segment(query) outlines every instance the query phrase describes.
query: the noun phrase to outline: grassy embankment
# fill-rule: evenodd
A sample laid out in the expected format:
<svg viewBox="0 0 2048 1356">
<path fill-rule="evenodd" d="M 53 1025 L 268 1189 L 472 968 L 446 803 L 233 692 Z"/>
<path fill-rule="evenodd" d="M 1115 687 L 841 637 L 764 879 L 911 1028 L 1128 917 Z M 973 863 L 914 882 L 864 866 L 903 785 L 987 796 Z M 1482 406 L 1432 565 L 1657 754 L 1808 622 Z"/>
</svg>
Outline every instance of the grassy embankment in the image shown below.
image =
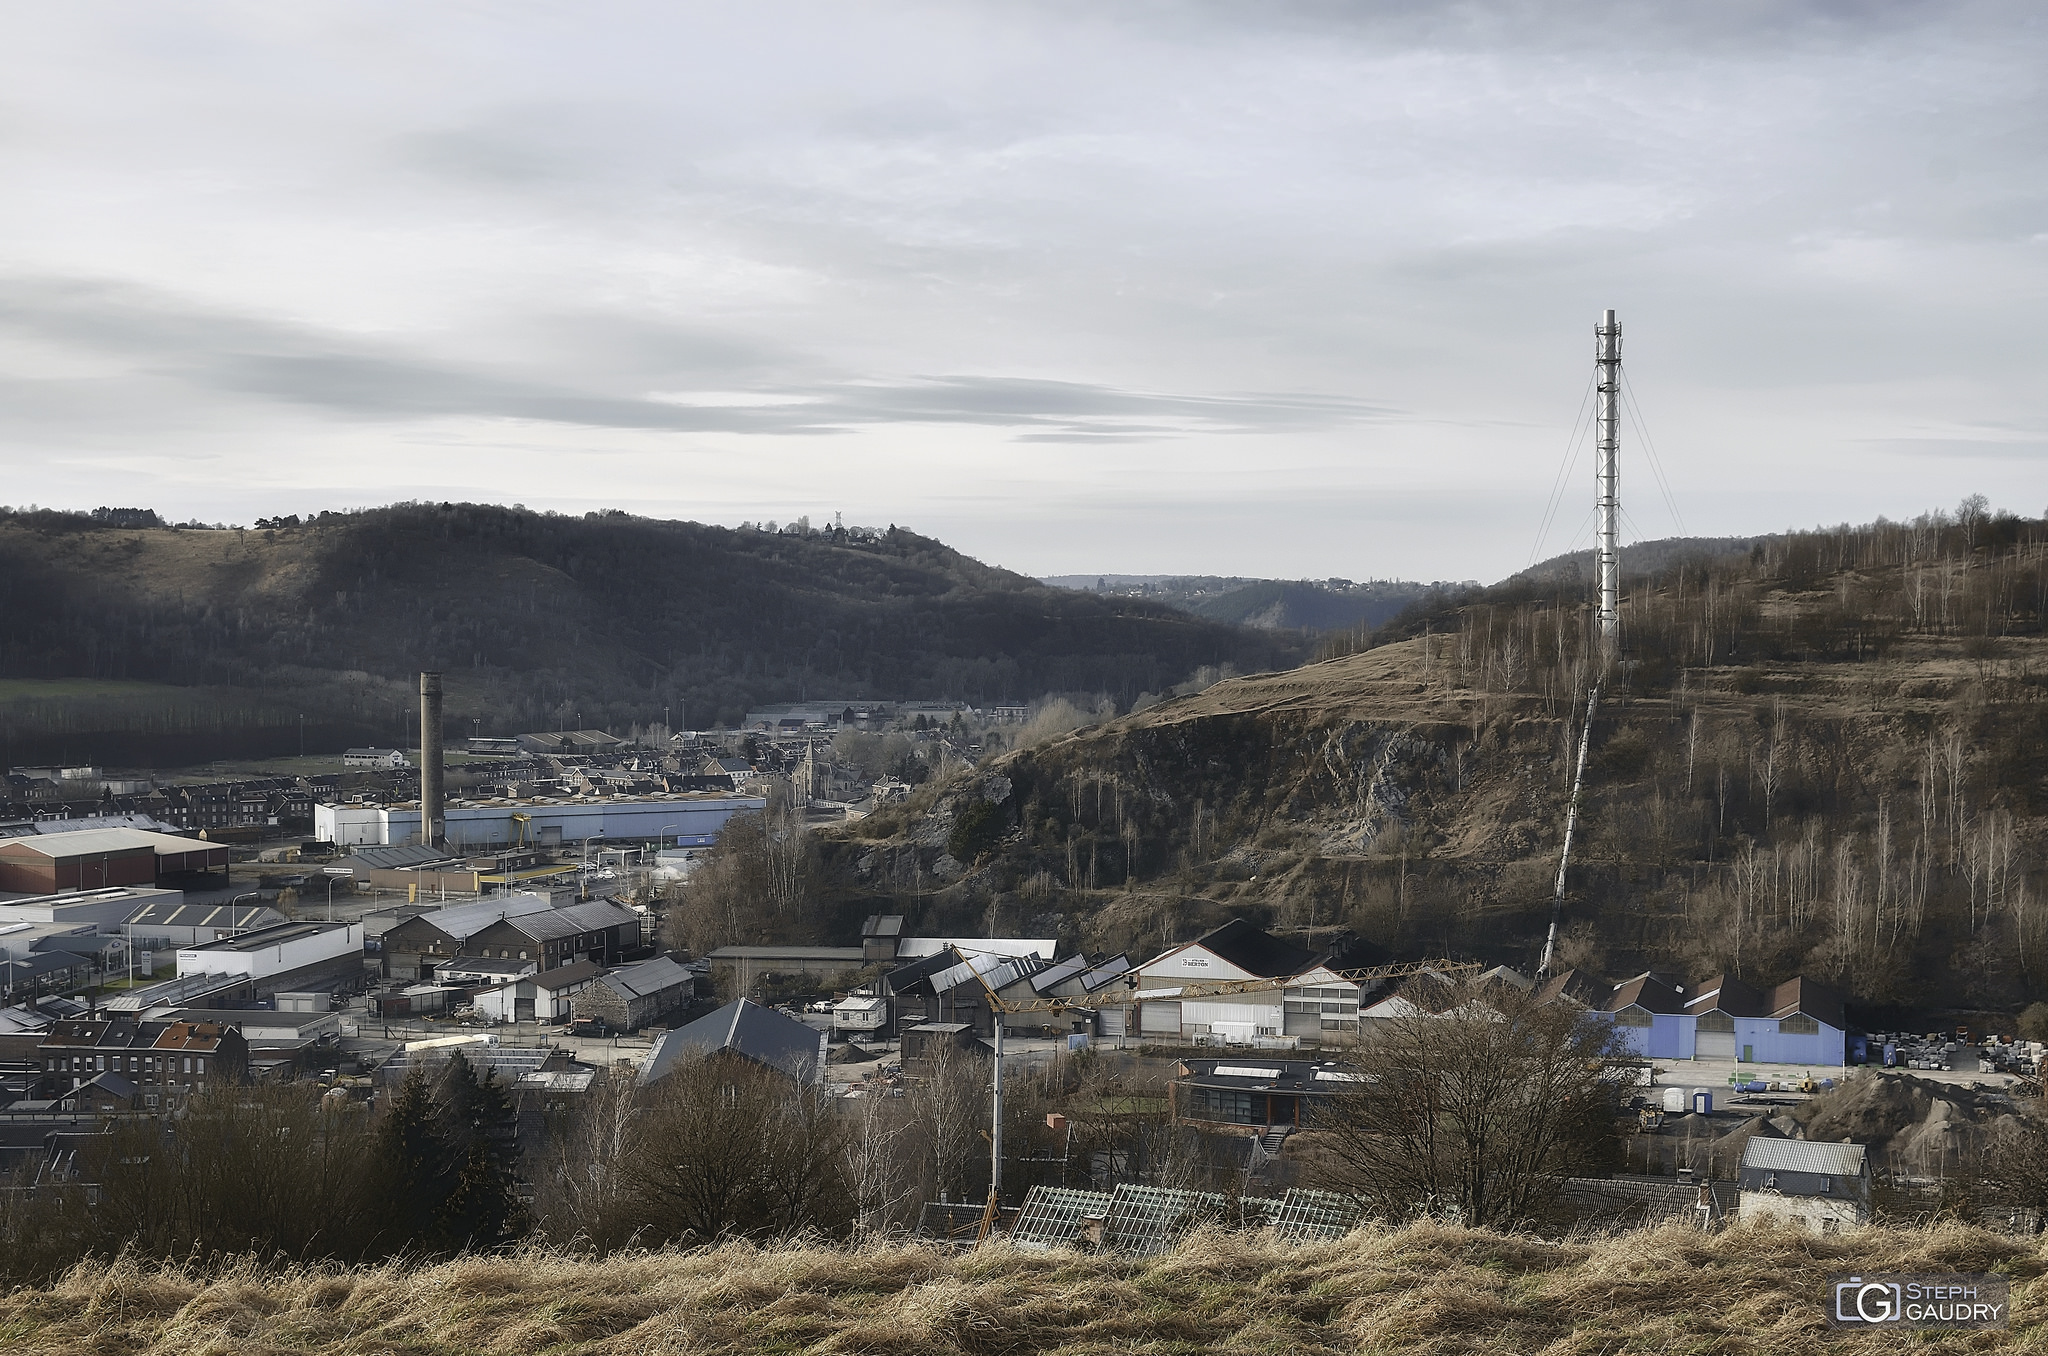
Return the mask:
<svg viewBox="0 0 2048 1356">
<path fill-rule="evenodd" d="M 1819 1239 L 1789 1232 L 1738 1229 L 1710 1237 L 1677 1227 L 1561 1244 L 1425 1224 L 1362 1232 L 1336 1243 L 1292 1249 L 1252 1236 L 1201 1235 L 1156 1260 L 991 1249 L 958 1255 L 917 1246 L 756 1248 L 742 1244 L 691 1253 L 623 1255 L 591 1263 L 546 1253 L 348 1270 L 237 1265 L 208 1273 L 124 1262 L 79 1268 L 55 1285 L 0 1297 L 0 1349 L 26 1356 L 95 1352 L 200 1353 L 409 1353 L 1014 1352 L 1322 1352 L 1623 1353 L 1820 1351 L 1888 1354 L 1904 1342 L 1923 1350 L 2048 1351 L 2043 1245 L 1952 1225 Z M 2013 1278 L 2015 1320 L 2007 1332 L 1931 1335 L 1924 1344 L 1896 1333 L 1830 1333 L 1822 1319 L 1831 1272 L 1995 1270 Z"/>
</svg>

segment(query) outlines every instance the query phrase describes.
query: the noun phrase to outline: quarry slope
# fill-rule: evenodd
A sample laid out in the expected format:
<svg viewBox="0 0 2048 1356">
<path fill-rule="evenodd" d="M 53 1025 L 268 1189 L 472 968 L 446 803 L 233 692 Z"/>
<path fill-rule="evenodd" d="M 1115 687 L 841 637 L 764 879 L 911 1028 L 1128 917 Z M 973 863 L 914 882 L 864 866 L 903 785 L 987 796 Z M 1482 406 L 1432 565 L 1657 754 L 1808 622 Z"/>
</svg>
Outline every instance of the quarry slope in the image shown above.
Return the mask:
<svg viewBox="0 0 2048 1356">
<path fill-rule="evenodd" d="M 1698 979 L 1725 969 L 1763 983 L 1800 973 L 1840 987 L 1873 1020 L 1919 1005 L 2008 1014 L 2048 991 L 2048 888 L 2040 869 L 2048 833 L 2048 645 L 2034 625 L 1993 637 L 1843 618 L 1844 601 L 1889 587 L 1883 575 L 1783 580 L 1764 561 L 1750 577 L 1643 587 L 1634 602 L 1644 640 L 1603 689 L 1566 899 L 1563 962 L 1615 977 L 1658 965 Z M 1462 607 L 1419 636 L 1294 669 L 1240 678 L 1004 757 L 842 834 L 829 855 L 854 894 L 906 896 L 937 923 L 1062 927 L 1077 945 L 1149 954 L 1237 914 L 1283 929 L 1349 929 L 1393 955 L 1457 954 L 1533 968 L 1547 927 L 1584 690 L 1583 609 L 1572 598 Z M 1687 660 L 1688 615 L 1716 608 L 1740 614 L 1703 663 Z M 979 800 L 996 805 L 981 842 L 959 836 L 960 814 Z"/>
</svg>

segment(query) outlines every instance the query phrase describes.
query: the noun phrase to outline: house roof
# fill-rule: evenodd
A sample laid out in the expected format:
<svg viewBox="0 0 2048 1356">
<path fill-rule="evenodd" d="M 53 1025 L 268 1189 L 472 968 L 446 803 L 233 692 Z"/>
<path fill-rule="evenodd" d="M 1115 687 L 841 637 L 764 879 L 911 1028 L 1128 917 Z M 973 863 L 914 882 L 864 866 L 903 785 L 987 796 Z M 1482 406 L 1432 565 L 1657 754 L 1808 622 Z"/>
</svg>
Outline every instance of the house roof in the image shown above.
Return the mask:
<svg viewBox="0 0 2048 1356">
<path fill-rule="evenodd" d="M 462 956 L 436 966 L 435 974 L 443 978 L 463 974 L 474 974 L 492 976 L 507 980 L 516 979 L 536 970 L 537 961 L 506 958 Z"/>
<path fill-rule="evenodd" d="M 1204 934 L 1187 945 L 1202 947 L 1234 967 L 1256 976 L 1280 978 L 1299 973 L 1317 960 L 1314 952 L 1281 940 L 1239 917 Z"/>
<path fill-rule="evenodd" d="M 1829 1176 L 1861 1176 L 1867 1165 L 1867 1152 L 1864 1145 L 1755 1137 L 1746 1145 L 1741 1163 L 1742 1168 L 1778 1172 L 1790 1172 Z"/>
<path fill-rule="evenodd" d="M 708 953 L 707 959 L 781 960 L 831 962 L 845 961 L 859 964 L 865 960 L 865 953 L 862 947 L 797 946 L 793 945 L 735 945 L 722 946 Z"/>
<path fill-rule="evenodd" d="M 643 997 L 694 982 L 693 974 L 667 955 L 654 958 L 619 968 L 603 976 L 602 982 L 628 997 Z"/>
<path fill-rule="evenodd" d="M 1530 979 L 1511 967 L 1504 965 L 1497 965 L 1482 973 L 1476 982 L 1482 985 L 1498 983 L 1523 992 L 1530 992 L 1534 986 Z"/>
<path fill-rule="evenodd" d="M 865 921 L 862 930 L 862 937 L 894 938 L 901 935 L 906 920 L 900 915 L 878 915 L 870 915 Z"/>
<path fill-rule="evenodd" d="M 956 963 L 957 958 L 950 952 L 917 957 L 897 965 L 886 972 L 886 982 L 891 992 L 906 993 L 914 991 L 920 982 Z"/>
<path fill-rule="evenodd" d="M 93 1019 L 69 1019 L 53 1022 L 44 1034 L 44 1045 L 74 1047 L 125 1046 L 134 1034 L 135 1025 L 132 1021 L 120 1022 L 105 1018 Z"/>
<path fill-rule="evenodd" d="M 1631 1007 L 1640 1007 L 1654 1014 L 1676 1015 L 1688 1010 L 1682 995 L 1676 988 L 1652 973 L 1644 973 L 1617 986 L 1602 1010 L 1609 1012 L 1619 1012 Z"/>
<path fill-rule="evenodd" d="M 538 989 L 554 992 L 594 981 L 603 974 L 603 967 L 594 962 L 586 960 L 539 973 L 530 977 L 530 982 Z"/>
<path fill-rule="evenodd" d="M 1204 1087 L 1251 1090 L 1281 1090 L 1310 1094 L 1332 1095 L 1356 1089 L 1363 1078 L 1350 1066 L 1334 1062 L 1248 1058 L 1186 1061 L 1175 1081 Z"/>
<path fill-rule="evenodd" d="M 79 1093 L 91 1088 L 98 1088 L 119 1099 L 131 1101 L 135 1098 L 137 1089 L 135 1084 L 120 1074 L 104 1071 L 64 1096 L 73 1098 Z"/>
<path fill-rule="evenodd" d="M 897 953 L 899 958 L 914 958 L 957 951 L 964 953 L 1000 956 L 1034 955 L 1045 961 L 1052 961 L 1057 949 L 1057 940 L 1052 938 L 945 938 L 913 937 L 900 940 Z"/>
<path fill-rule="evenodd" d="M 218 1024 L 180 1021 L 171 1023 L 154 1041 L 154 1048 L 191 1050 L 196 1052 L 217 1049 L 229 1029 Z"/>
<path fill-rule="evenodd" d="M 1035 974 L 1047 964 L 1035 954 L 1008 957 L 978 953 L 961 953 L 958 963 L 933 975 L 929 982 L 934 993 L 943 993 L 966 985 L 971 993 L 986 990 L 998 992 Z"/>
<path fill-rule="evenodd" d="M 35 951 L 25 957 L 9 960 L 0 960 L 0 964 L 13 967 L 15 980 L 68 970 L 91 964 L 87 958 L 69 951 L 59 950 Z"/>
<path fill-rule="evenodd" d="M 724 1050 L 780 1070 L 806 1083 L 820 1080 L 824 1064 L 827 1035 L 787 1015 L 740 998 L 683 1027 L 661 1034 L 640 1071 L 638 1082 L 642 1087 L 661 1079 L 689 1057 Z"/>
</svg>

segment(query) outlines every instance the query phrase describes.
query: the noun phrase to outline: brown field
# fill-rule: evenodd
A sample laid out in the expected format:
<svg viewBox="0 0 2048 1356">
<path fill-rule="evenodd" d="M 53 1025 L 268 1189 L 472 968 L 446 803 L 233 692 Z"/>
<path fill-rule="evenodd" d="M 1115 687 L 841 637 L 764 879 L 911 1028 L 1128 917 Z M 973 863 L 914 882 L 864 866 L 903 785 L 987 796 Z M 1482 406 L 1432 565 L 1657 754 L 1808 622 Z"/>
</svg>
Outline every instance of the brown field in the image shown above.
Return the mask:
<svg viewBox="0 0 2048 1356">
<path fill-rule="evenodd" d="M 262 1356 L 274 1353 L 427 1354 L 845 1352 L 899 1353 L 1374 1352 L 1569 1354 L 1959 1351 L 2048 1351 L 2048 1246 L 1951 1224 L 1916 1230 L 1875 1229 L 1835 1239 L 1742 1227 L 1710 1237 L 1676 1227 L 1560 1243 L 1426 1224 L 1360 1231 L 1339 1242 L 1293 1249 L 1255 1235 L 1199 1234 L 1170 1254 L 1144 1261 L 997 1247 L 961 1255 L 915 1245 L 755 1247 L 744 1245 L 583 1261 L 548 1252 L 358 1269 L 275 1266 L 249 1261 L 209 1271 L 121 1262 L 80 1267 L 55 1285 L 0 1297 L 0 1349 L 19 1356 L 89 1353 Z M 1834 1334 L 1824 1326 L 1822 1305 L 1830 1272 L 1996 1270 L 2013 1279 L 2014 1324 L 2007 1332 Z"/>
</svg>

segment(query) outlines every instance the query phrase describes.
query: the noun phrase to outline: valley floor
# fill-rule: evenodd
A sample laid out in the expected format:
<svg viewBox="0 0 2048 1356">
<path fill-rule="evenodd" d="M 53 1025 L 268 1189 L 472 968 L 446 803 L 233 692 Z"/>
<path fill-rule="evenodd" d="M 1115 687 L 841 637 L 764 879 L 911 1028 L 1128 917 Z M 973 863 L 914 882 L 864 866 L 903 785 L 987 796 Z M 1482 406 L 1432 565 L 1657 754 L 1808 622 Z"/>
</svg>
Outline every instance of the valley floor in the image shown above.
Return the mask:
<svg viewBox="0 0 2048 1356">
<path fill-rule="evenodd" d="M 0 1349 L 21 1356 L 117 1351 L 154 1354 L 413 1353 L 1012 1352 L 1439 1352 L 1448 1353 L 1891 1352 L 1910 1339 L 1899 1333 L 1829 1331 L 1822 1316 L 1831 1273 L 2001 1271 L 2012 1278 L 2014 1322 L 2007 1332 L 1931 1334 L 1919 1350 L 2048 1351 L 2048 1246 L 1949 1224 L 1918 1230 L 1873 1229 L 1833 1239 L 1743 1227 L 1713 1236 L 1673 1227 L 1563 1243 L 1421 1224 L 1360 1231 L 1339 1242 L 1292 1249 L 1255 1236 L 1201 1235 L 1151 1260 L 993 1249 L 957 1254 L 911 1245 L 761 1249 L 739 1244 L 695 1252 L 628 1255 L 590 1263 L 546 1253 L 361 1269 L 273 1268 L 251 1262 L 208 1273 L 123 1263 L 78 1268 L 54 1286 L 0 1296 Z"/>
</svg>

